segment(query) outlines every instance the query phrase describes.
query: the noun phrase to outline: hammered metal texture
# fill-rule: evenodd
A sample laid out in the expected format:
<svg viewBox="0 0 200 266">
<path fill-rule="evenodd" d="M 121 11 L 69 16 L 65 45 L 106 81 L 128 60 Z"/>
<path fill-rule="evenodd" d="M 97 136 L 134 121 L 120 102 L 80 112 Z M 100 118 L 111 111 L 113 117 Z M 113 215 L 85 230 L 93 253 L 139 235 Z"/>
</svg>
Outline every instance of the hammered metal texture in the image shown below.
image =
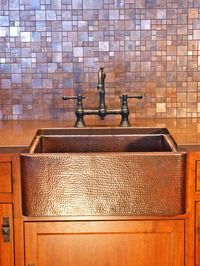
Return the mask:
<svg viewBox="0 0 200 266">
<path fill-rule="evenodd" d="M 82 153 L 78 154 L 74 153 L 68 154 L 21 154 L 21 161 L 22 180 L 23 214 L 26 216 L 54 216 L 77 215 L 148 215 L 175 215 L 185 213 L 185 165 L 186 153 L 174 153 L 158 153 L 120 153 Z"/>
</svg>

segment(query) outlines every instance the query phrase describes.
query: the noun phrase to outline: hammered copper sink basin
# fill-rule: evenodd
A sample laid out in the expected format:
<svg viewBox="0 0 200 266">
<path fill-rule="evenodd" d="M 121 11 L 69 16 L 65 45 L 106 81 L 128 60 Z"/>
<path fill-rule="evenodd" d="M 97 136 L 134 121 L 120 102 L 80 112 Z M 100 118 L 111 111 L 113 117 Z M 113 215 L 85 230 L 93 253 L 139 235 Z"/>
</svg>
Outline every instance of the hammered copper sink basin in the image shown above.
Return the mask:
<svg viewBox="0 0 200 266">
<path fill-rule="evenodd" d="M 21 154 L 22 193 L 23 201 L 23 215 L 28 216 L 79 216 L 83 215 L 120 216 L 138 215 L 145 216 L 176 215 L 185 213 L 185 170 L 186 152 L 178 151 L 176 144 L 170 135 L 168 130 L 164 128 L 70 128 L 66 129 L 42 129 L 38 130 L 30 146 L 29 153 Z"/>
</svg>

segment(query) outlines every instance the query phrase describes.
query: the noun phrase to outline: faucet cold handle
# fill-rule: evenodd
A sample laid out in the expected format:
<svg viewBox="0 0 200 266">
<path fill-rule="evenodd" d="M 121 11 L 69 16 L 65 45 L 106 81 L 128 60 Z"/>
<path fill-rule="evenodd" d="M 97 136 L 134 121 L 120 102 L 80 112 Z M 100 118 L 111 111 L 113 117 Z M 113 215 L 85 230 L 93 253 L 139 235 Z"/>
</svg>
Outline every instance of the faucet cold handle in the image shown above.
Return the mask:
<svg viewBox="0 0 200 266">
<path fill-rule="evenodd" d="M 141 99 L 144 97 L 141 95 L 136 95 L 130 96 L 126 94 L 124 95 L 119 96 L 120 99 L 122 99 L 122 105 L 125 104 L 127 105 L 128 99 L 136 98 L 137 99 Z"/>
<path fill-rule="evenodd" d="M 126 95 L 128 99 L 129 98 L 132 99 L 130 98 L 142 99 L 144 97 L 141 95 L 134 95 L 132 96 Z M 122 96 L 123 96 L 123 95 L 122 94 Z"/>
<path fill-rule="evenodd" d="M 128 100 L 130 98 L 142 99 L 143 96 L 142 95 L 130 96 L 126 94 L 125 95 L 121 95 L 120 97 L 121 101 L 121 113 L 122 119 L 120 123 L 120 127 L 124 127 L 131 126 L 131 125 L 128 118 L 129 115 Z"/>
</svg>

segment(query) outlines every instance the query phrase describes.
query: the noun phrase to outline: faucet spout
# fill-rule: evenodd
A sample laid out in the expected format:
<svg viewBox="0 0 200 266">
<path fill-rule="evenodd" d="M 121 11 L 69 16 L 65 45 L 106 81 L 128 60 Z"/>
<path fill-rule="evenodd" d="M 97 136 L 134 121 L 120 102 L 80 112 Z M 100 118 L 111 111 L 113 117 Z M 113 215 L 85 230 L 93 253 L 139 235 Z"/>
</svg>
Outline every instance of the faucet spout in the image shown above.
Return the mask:
<svg viewBox="0 0 200 266">
<path fill-rule="evenodd" d="M 98 72 L 98 82 L 97 89 L 100 91 L 104 91 L 105 93 L 105 83 L 106 73 L 104 71 L 104 67 L 100 67 L 99 71 Z"/>
</svg>

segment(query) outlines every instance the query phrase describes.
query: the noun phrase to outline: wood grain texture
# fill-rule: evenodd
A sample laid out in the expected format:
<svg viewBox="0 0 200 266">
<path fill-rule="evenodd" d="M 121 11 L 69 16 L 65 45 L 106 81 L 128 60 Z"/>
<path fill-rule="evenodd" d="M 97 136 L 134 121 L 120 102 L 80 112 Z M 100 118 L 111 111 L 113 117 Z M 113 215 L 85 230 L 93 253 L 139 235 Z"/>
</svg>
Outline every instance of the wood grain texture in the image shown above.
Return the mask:
<svg viewBox="0 0 200 266">
<path fill-rule="evenodd" d="M 60 222 L 25 222 L 25 229 L 26 255 L 26 265 L 33 264 L 36 266 L 52 266 L 56 265 L 63 266 L 100 266 L 104 265 L 115 266 L 130 266 L 134 265 L 141 266 L 184 266 L 184 221 L 180 220 L 169 220 L 167 221 L 113 221 L 106 222 L 102 221 L 94 222 L 70 222 L 66 223 Z"/>
</svg>

